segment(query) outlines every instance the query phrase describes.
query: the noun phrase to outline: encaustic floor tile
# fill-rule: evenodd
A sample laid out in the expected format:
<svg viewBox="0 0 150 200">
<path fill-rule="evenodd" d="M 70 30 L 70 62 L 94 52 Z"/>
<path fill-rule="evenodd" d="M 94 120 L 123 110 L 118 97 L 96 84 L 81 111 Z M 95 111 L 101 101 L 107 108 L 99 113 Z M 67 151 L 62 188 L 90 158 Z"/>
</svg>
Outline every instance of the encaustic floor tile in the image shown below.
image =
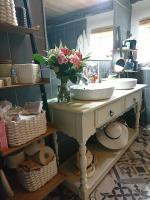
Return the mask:
<svg viewBox="0 0 150 200">
<path fill-rule="evenodd" d="M 150 129 L 141 129 L 140 135 L 131 146 L 128 150 L 121 158 L 95 189 L 91 194 L 89 200 L 150 200 Z M 58 189 L 51 193 L 47 198 L 47 200 L 79 200 L 79 197 L 77 196 L 65 187 L 62 185 Z"/>
</svg>

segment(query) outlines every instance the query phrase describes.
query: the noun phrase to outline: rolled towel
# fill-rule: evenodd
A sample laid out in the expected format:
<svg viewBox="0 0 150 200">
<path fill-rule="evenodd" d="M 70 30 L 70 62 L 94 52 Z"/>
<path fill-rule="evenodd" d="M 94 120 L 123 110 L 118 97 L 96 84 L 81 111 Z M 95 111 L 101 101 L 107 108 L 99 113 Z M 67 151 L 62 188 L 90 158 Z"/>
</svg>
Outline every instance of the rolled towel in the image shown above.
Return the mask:
<svg viewBox="0 0 150 200">
<path fill-rule="evenodd" d="M 46 165 L 51 161 L 53 160 L 54 156 L 54 152 L 50 147 L 46 146 L 45 147 L 41 147 L 40 151 L 35 154 L 32 158 L 33 160 L 42 165 Z"/>
</svg>

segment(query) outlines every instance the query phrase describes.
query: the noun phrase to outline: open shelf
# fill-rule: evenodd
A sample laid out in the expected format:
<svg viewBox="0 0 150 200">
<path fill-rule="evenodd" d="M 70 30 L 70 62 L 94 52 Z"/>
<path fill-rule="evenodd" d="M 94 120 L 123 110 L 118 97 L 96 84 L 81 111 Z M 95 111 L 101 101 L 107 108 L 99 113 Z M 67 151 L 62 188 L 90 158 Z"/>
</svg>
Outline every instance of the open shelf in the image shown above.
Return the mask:
<svg viewBox="0 0 150 200">
<path fill-rule="evenodd" d="M 57 130 L 54 126 L 50 125 L 49 124 L 46 132 L 46 133 L 43 134 L 38 137 L 37 137 L 32 140 L 31 140 L 28 142 L 22 145 L 14 147 L 10 147 L 6 149 L 1 150 L 0 148 L 0 155 L 4 157 L 5 156 L 9 156 L 7 155 L 11 154 L 16 151 L 22 149 L 30 144 L 31 144 L 35 141 L 37 141 L 50 135 L 56 132 Z"/>
<path fill-rule="evenodd" d="M 137 73 L 139 71 L 129 70 L 124 70 L 124 72 L 129 73 Z"/>
<path fill-rule="evenodd" d="M 24 34 L 22 35 L 28 34 L 32 34 L 40 30 L 40 27 L 39 26 L 31 28 L 24 27 L 20 26 L 10 25 L 12 24 L 2 23 L 0 21 L 0 31 L 9 32 L 9 33 Z"/>
<path fill-rule="evenodd" d="M 34 83 L 24 83 L 20 84 L 22 83 L 15 84 L 9 85 L 11 86 L 6 86 L 0 87 L 0 89 L 14 88 L 18 87 L 22 87 L 33 86 L 38 85 L 49 84 L 50 83 L 50 79 L 48 78 L 43 78 L 40 82 Z"/>
<path fill-rule="evenodd" d="M 16 183 L 15 179 L 14 177 L 13 182 L 12 184 L 14 185 L 12 185 L 14 189 L 15 196 L 11 198 L 7 198 L 7 200 L 41 200 L 43 199 L 52 191 L 58 186 L 65 180 L 65 177 L 61 174 L 59 173 L 55 176 L 47 183 L 42 187 L 36 191 L 34 192 L 29 192 L 24 190 L 20 185 Z"/>
<path fill-rule="evenodd" d="M 137 52 L 137 49 L 132 49 L 122 48 L 122 51 L 127 52 Z M 118 49 L 113 49 L 113 51 L 120 51 L 120 48 L 116 48 Z"/>
<path fill-rule="evenodd" d="M 96 159 L 96 170 L 94 176 L 90 178 L 89 177 L 87 182 L 88 188 L 88 193 L 90 194 L 93 190 L 100 182 L 109 171 L 125 152 L 135 139 L 136 138 L 138 134 L 135 130 L 130 128 L 129 131 L 129 139 L 128 143 L 125 148 L 115 151 L 107 149 L 101 145 L 97 142 L 97 143 L 93 145 L 91 144 L 88 145 L 88 147 L 94 155 Z M 77 193 L 79 193 L 80 180 L 80 176 L 78 175 L 77 170 L 75 166 L 75 161 L 74 156 L 62 164 L 61 169 L 61 173 L 65 175 L 66 177 L 66 185 L 72 190 Z"/>
</svg>

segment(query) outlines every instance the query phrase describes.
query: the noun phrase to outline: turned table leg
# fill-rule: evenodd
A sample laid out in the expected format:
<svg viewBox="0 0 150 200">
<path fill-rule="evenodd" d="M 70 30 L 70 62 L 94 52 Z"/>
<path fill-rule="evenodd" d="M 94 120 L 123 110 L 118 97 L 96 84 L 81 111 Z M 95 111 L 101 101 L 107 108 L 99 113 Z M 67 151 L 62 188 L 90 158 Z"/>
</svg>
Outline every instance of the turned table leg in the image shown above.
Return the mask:
<svg viewBox="0 0 150 200">
<path fill-rule="evenodd" d="M 80 173 L 81 171 L 80 176 L 80 192 L 81 192 L 80 196 L 82 200 L 86 200 L 88 199 L 87 190 L 87 173 L 86 168 L 87 164 L 86 153 L 86 145 L 82 143 L 81 143 L 79 148 L 80 162 Z"/>
<path fill-rule="evenodd" d="M 139 125 L 140 113 L 141 105 L 141 101 L 137 103 L 137 105 L 136 103 L 134 107 L 135 117 L 136 115 L 135 122 L 135 128 L 138 133 L 139 133 Z"/>
</svg>

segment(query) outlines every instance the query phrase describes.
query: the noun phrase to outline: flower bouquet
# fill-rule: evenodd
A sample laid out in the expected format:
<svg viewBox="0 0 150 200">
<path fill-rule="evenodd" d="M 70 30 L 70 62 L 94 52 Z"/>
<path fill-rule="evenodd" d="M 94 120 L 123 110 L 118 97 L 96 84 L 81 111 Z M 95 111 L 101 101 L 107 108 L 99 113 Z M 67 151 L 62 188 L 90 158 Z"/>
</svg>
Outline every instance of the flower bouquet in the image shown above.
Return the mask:
<svg viewBox="0 0 150 200">
<path fill-rule="evenodd" d="M 48 51 L 47 52 L 47 56 L 43 56 L 39 54 L 34 54 L 33 57 L 34 61 L 39 64 L 44 64 L 55 72 L 58 79 L 60 79 L 61 84 L 59 89 L 58 92 L 58 102 L 62 102 L 66 101 L 66 102 L 70 101 L 70 93 L 67 87 L 67 84 L 69 80 L 73 83 L 76 83 L 77 81 L 82 75 L 83 68 L 86 67 L 86 62 L 89 58 L 90 56 L 88 55 L 85 57 L 84 58 L 80 52 L 80 51 L 74 49 L 72 50 L 65 46 L 63 47 L 61 43 L 59 47 L 55 47 L 55 49 L 51 49 Z"/>
</svg>

